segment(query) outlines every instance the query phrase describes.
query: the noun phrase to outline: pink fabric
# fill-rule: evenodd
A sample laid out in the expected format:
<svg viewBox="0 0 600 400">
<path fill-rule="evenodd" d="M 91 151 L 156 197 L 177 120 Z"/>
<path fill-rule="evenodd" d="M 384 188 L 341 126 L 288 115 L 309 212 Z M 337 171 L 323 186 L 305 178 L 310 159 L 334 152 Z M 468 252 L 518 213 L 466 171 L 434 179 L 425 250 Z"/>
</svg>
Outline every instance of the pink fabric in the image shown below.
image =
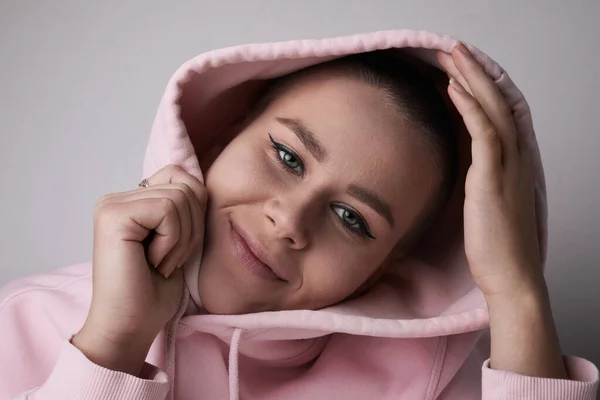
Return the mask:
<svg viewBox="0 0 600 400">
<path fill-rule="evenodd" d="M 465 260 L 460 226 L 449 224 L 434 228 L 428 237 L 439 249 L 415 254 L 398 265 L 363 297 L 321 310 L 285 311 L 232 316 L 196 315 L 199 298 L 196 282 L 201 255 L 185 265 L 187 292 L 179 312 L 156 340 L 147 358 L 146 380 L 107 370 L 90 362 L 67 341 L 83 324 L 91 299 L 91 263 L 80 264 L 13 283 L 0 291 L 0 399 L 175 399 L 427 399 L 594 399 L 598 384 L 598 369 L 586 360 L 565 357 L 572 380 L 554 380 L 528 377 L 487 368 L 488 317 L 484 298 L 472 282 Z M 206 53 L 187 62 L 173 76 L 162 99 L 149 142 L 144 163 L 144 177 L 169 164 L 178 164 L 202 179 L 198 156 L 208 149 L 215 138 L 234 124 L 243 114 L 262 80 L 346 54 L 392 48 L 434 64 L 433 49 L 450 50 L 457 41 L 450 37 L 418 31 L 390 31 L 328 39 L 239 46 Z M 546 247 L 546 201 L 544 175 L 527 102 L 502 68 L 479 50 L 469 47 L 505 95 L 535 164 L 536 202 L 542 257 Z"/>
</svg>

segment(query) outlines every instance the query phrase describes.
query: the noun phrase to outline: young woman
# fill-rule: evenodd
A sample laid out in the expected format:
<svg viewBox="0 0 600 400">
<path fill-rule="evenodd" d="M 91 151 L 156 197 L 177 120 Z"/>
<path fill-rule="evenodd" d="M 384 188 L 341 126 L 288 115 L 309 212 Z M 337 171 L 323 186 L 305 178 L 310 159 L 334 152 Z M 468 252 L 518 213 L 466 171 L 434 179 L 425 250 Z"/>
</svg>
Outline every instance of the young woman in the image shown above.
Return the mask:
<svg viewBox="0 0 600 400">
<path fill-rule="evenodd" d="M 209 53 L 184 64 L 168 86 L 148 146 L 144 179 L 137 190 L 103 196 L 95 208 L 93 262 L 16 282 L 2 290 L 0 313 L 0 395 L 4 398 L 59 399 L 477 399 L 481 398 L 594 399 L 598 383 L 598 371 L 590 362 L 561 354 L 543 277 L 546 237 L 545 183 L 527 104 L 504 71 L 484 54 L 446 37 L 424 32 L 395 31 L 324 40 L 243 46 Z"/>
</svg>

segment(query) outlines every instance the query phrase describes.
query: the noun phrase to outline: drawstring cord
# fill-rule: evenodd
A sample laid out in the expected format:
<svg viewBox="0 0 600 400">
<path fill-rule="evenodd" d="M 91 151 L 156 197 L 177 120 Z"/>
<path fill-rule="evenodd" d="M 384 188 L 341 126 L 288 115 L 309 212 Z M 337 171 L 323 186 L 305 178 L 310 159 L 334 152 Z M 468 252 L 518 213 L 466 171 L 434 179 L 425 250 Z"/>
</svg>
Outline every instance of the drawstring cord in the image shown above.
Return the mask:
<svg viewBox="0 0 600 400">
<path fill-rule="evenodd" d="M 166 371 L 168 378 L 169 388 L 167 400 L 175 400 L 175 388 L 176 340 L 178 323 L 187 309 L 190 295 L 186 286 L 184 290 L 180 307 L 176 314 L 171 320 L 167 326 L 166 339 L 167 366 Z M 236 328 L 232 334 L 229 355 L 229 384 L 230 400 L 239 400 L 239 346 L 244 329 Z"/>
<path fill-rule="evenodd" d="M 166 331 L 166 344 L 167 366 L 166 371 L 169 384 L 169 390 L 167 396 L 167 400 L 175 400 L 175 364 L 177 327 L 180 320 L 187 309 L 190 295 L 186 285 L 184 285 L 180 307 L 177 312 L 168 324 Z"/>
<path fill-rule="evenodd" d="M 241 338 L 243 330 L 240 328 L 236 328 L 232 334 L 229 355 L 229 384 L 230 400 L 239 400 L 239 345 Z"/>
</svg>

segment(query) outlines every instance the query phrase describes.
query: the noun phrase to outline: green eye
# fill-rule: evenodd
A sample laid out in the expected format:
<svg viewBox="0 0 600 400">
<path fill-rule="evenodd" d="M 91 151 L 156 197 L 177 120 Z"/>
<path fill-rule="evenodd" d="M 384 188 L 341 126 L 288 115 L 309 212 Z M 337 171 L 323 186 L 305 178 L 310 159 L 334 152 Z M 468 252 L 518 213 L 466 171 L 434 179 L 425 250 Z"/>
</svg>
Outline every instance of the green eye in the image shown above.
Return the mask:
<svg viewBox="0 0 600 400">
<path fill-rule="evenodd" d="M 290 149 L 283 145 L 275 141 L 269 133 L 269 137 L 273 148 L 276 152 L 276 154 L 279 159 L 284 167 L 294 173 L 301 176 L 304 174 L 305 170 L 304 165 L 299 156 L 294 152 Z"/>
<path fill-rule="evenodd" d="M 368 229 L 367 225 L 359 214 L 352 210 L 342 206 L 338 205 L 333 205 L 332 208 L 339 218 L 344 225 L 345 226 L 354 233 L 371 238 L 371 239 L 375 239 Z"/>
<path fill-rule="evenodd" d="M 280 151 L 279 149 L 279 156 L 283 163 L 284 163 L 290 168 L 295 169 L 299 167 L 300 167 L 300 163 L 293 154 L 285 150 L 281 149 Z"/>
</svg>

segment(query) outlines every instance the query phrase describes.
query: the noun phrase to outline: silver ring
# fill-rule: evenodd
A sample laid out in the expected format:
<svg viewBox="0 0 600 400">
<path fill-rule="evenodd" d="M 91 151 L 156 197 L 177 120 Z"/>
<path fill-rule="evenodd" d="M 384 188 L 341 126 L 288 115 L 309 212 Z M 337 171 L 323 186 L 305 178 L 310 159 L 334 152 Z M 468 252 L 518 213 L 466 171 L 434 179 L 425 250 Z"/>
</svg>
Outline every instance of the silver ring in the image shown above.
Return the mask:
<svg viewBox="0 0 600 400">
<path fill-rule="evenodd" d="M 148 188 L 149 186 L 148 180 L 145 177 L 138 185 L 139 188 Z"/>
</svg>

